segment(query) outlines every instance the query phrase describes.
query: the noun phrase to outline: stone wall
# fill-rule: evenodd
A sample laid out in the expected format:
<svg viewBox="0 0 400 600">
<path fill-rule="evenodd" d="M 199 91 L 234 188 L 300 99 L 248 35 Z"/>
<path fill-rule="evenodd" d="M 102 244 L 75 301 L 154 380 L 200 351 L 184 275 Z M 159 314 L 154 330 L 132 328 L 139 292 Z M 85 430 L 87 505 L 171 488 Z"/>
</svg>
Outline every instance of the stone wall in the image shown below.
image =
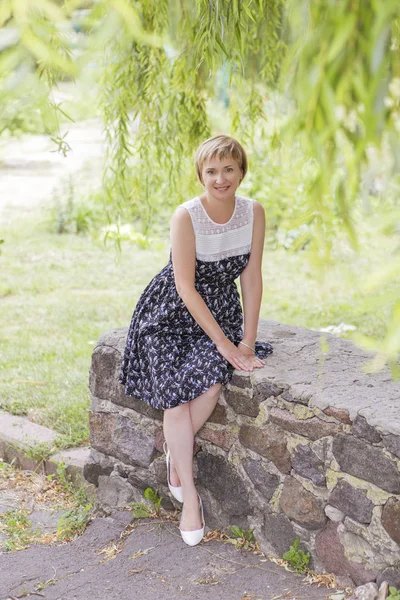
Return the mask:
<svg viewBox="0 0 400 600">
<path fill-rule="evenodd" d="M 252 529 L 264 552 L 279 555 L 287 551 L 297 536 L 301 538 L 301 547 L 311 553 L 313 568 L 350 578 L 354 584 L 386 580 L 400 588 L 400 383 L 392 381 L 387 370 L 372 375 L 362 370 L 372 357 L 347 341 L 326 334 L 327 348 L 320 333 L 271 321 L 260 321 L 259 338 L 273 343 L 275 353 L 267 358 L 265 367 L 250 374 L 235 372 L 231 382 L 223 391 L 214 413 L 196 437 L 194 468 L 197 486 L 204 502 L 206 526 L 228 530 L 231 525 Z M 118 376 L 127 330 L 122 327 L 103 334 L 93 352 L 90 379 L 92 402 L 90 414 L 91 456 L 85 467 L 85 478 L 97 486 L 97 499 L 100 505 L 116 507 L 143 500 L 143 490 L 150 485 L 161 493 L 164 507 L 173 507 L 166 481 L 166 467 L 162 452 L 162 412 L 154 410 L 141 401 L 124 395 Z"/>
</svg>

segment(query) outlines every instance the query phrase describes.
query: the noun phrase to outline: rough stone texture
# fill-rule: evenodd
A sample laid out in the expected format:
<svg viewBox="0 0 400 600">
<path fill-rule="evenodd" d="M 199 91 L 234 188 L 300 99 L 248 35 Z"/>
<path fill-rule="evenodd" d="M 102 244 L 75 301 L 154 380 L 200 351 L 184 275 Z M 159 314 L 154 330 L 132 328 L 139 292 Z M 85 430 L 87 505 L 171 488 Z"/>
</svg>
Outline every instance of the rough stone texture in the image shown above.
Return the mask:
<svg viewBox="0 0 400 600">
<path fill-rule="evenodd" d="M 383 451 L 379 447 L 374 447 L 362 440 L 357 439 L 347 435 L 338 435 L 333 442 L 333 453 L 342 470 L 361 479 L 368 481 L 383 489 L 396 494 L 400 494 L 400 473 L 395 462 L 384 455 Z"/>
<path fill-rule="evenodd" d="M 299 444 L 296 449 L 292 461 L 293 470 L 303 477 L 310 479 L 315 485 L 324 486 L 326 482 L 324 464 L 312 450 L 308 445 Z"/>
<path fill-rule="evenodd" d="M 390 434 L 383 436 L 383 444 L 387 450 L 397 457 L 400 458 L 400 436 L 391 434 Z"/>
<path fill-rule="evenodd" d="M 137 490 L 129 484 L 127 480 L 114 471 L 108 476 L 99 476 L 98 481 L 97 501 L 102 506 L 113 508 L 119 508 L 128 506 L 132 502 L 139 502 L 143 501 L 143 497 L 141 491 Z"/>
<path fill-rule="evenodd" d="M 289 550 L 294 540 L 298 537 L 291 522 L 284 514 L 280 514 L 269 512 L 264 514 L 264 526 L 263 531 L 265 540 L 273 547 L 277 554 L 281 557 L 285 552 Z M 299 546 L 302 550 L 306 550 L 304 544 L 299 544 Z"/>
<path fill-rule="evenodd" d="M 385 529 L 392 539 L 400 546 L 400 500 L 393 498 L 389 498 L 384 507 L 382 513 L 382 523 Z"/>
<path fill-rule="evenodd" d="M 330 504 L 339 509 L 346 515 L 362 523 L 370 523 L 374 506 L 373 502 L 368 498 L 365 492 L 357 489 L 344 480 L 340 480 L 333 490 L 329 498 Z"/>
<path fill-rule="evenodd" d="M 7 462 L 13 463 L 14 467 L 33 471 L 38 468 L 42 468 L 40 462 L 26 455 L 26 450 L 37 443 L 50 444 L 57 438 L 56 432 L 30 421 L 26 418 L 20 416 L 12 415 L 4 411 L 0 411 L 0 457 Z M 48 461 L 45 461 L 45 467 L 51 466 Z"/>
<path fill-rule="evenodd" d="M 277 475 L 269 473 L 261 464 L 259 461 L 248 459 L 242 463 L 247 474 L 253 483 L 255 487 L 263 496 L 268 501 L 271 499 L 279 483 L 279 479 Z"/>
<path fill-rule="evenodd" d="M 312 440 L 316 440 L 323 437 L 331 435 L 334 436 L 339 432 L 339 426 L 335 424 L 326 422 L 316 417 L 298 420 L 292 412 L 279 408 L 275 407 L 270 410 L 270 421 L 277 424 L 286 430 L 306 437 Z"/>
<path fill-rule="evenodd" d="M 155 451 L 154 440 L 154 436 L 141 429 L 130 419 L 121 415 L 108 413 L 90 413 L 90 439 L 92 447 L 104 453 L 115 457 L 128 464 L 137 464 L 141 466 L 148 467 L 154 457 Z"/>
<path fill-rule="evenodd" d="M 228 387 L 225 392 L 225 399 L 228 405 L 238 414 L 246 415 L 252 417 L 257 417 L 259 410 L 259 400 L 255 397 L 249 394 L 241 389 L 235 389 L 231 387 Z"/>
<path fill-rule="evenodd" d="M 286 477 L 281 494 L 279 504 L 283 512 L 297 523 L 308 529 L 319 529 L 323 527 L 327 519 L 324 510 L 323 503 L 312 494 L 300 485 L 296 480 L 291 477 Z"/>
<path fill-rule="evenodd" d="M 252 388 L 252 384 L 250 376 L 250 374 L 246 372 L 235 371 L 232 376 L 231 380 L 230 381 L 230 385 L 238 388 L 251 390 Z"/>
<path fill-rule="evenodd" d="M 382 440 L 381 436 L 374 427 L 370 426 L 364 417 L 358 414 L 353 423 L 352 433 L 358 437 L 363 438 L 372 443 L 378 443 Z"/>
<path fill-rule="evenodd" d="M 226 406 L 218 402 L 213 412 L 209 418 L 208 421 L 214 423 L 225 425 L 228 423 L 227 413 Z"/>
<path fill-rule="evenodd" d="M 377 576 L 376 582 L 379 587 L 385 580 L 389 585 L 389 586 L 393 586 L 400 590 L 400 564 L 396 567 L 389 567 L 379 572 Z"/>
<path fill-rule="evenodd" d="M 379 587 L 377 600 L 386 600 L 386 599 L 389 594 L 389 586 L 387 582 L 385 581 L 383 581 L 381 585 Z"/>
<path fill-rule="evenodd" d="M 338 524 L 328 522 L 323 531 L 319 533 L 316 538 L 316 552 L 319 559 L 323 564 L 328 565 L 331 572 L 340 575 L 346 575 L 350 576 L 357 586 L 375 580 L 376 573 L 368 570 L 360 563 L 349 561 L 344 554 L 344 550 L 337 532 Z"/>
<path fill-rule="evenodd" d="M 226 430 L 217 430 L 204 426 L 197 433 L 198 437 L 204 440 L 209 441 L 227 451 L 229 450 L 233 443 L 234 437 L 230 431 Z"/>
<path fill-rule="evenodd" d="M 282 392 L 282 387 L 279 386 L 271 382 L 267 381 L 262 381 L 254 384 L 254 396 L 259 403 L 271 397 L 279 396 Z"/>
<path fill-rule="evenodd" d="M 244 425 L 240 428 L 239 439 L 243 446 L 247 447 L 272 461 L 282 473 L 290 473 L 291 467 L 290 456 L 287 448 L 287 444 L 285 439 L 281 432 L 276 427 L 269 425 L 264 426 L 261 428 L 254 426 Z"/>
<path fill-rule="evenodd" d="M 115 461 L 109 457 L 99 452 L 92 448 L 89 458 L 85 464 L 83 474 L 85 478 L 88 482 L 94 484 L 97 488 L 98 484 L 98 479 L 101 475 L 105 476 L 110 475 L 114 468 Z"/>
<path fill-rule="evenodd" d="M 351 425 L 352 423 L 348 410 L 343 408 L 337 408 L 329 406 L 323 410 L 324 414 L 328 416 L 332 417 L 345 424 L 347 424 Z"/>
<path fill-rule="evenodd" d="M 359 586 L 354 590 L 354 594 L 351 598 L 355 600 L 376 600 L 378 593 L 378 586 L 373 582 L 369 582 L 369 583 Z"/>
<path fill-rule="evenodd" d="M 328 505 L 325 506 L 325 513 L 330 520 L 336 523 L 339 522 L 343 521 L 345 517 L 344 513 L 338 509 L 328 504 Z"/>
<path fill-rule="evenodd" d="M 218 502 L 222 511 L 233 519 L 238 516 L 252 514 L 253 511 L 249 502 L 248 493 L 244 483 L 237 473 L 233 466 L 220 456 L 215 456 L 203 450 L 197 454 L 198 474 L 197 483 L 204 488 L 206 488 Z"/>
</svg>

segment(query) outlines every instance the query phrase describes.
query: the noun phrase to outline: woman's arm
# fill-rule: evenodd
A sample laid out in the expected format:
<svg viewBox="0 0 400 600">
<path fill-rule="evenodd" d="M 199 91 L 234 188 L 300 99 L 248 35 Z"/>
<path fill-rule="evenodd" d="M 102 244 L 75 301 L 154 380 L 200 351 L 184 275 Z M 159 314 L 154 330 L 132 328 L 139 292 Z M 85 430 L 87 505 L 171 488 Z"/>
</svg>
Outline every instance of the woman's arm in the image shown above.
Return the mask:
<svg viewBox="0 0 400 600">
<path fill-rule="evenodd" d="M 244 329 L 243 342 L 254 348 L 254 344 L 256 339 L 260 308 L 261 304 L 263 287 L 261 270 L 265 233 L 265 212 L 263 206 L 258 202 L 254 202 L 254 211 L 253 230 L 251 252 L 249 261 L 242 273 L 240 277 L 240 282 L 242 294 L 244 318 Z"/>
<path fill-rule="evenodd" d="M 252 364 L 236 346 L 227 338 L 200 295 L 195 288 L 195 237 L 191 218 L 187 210 L 183 207 L 178 207 L 171 220 L 171 241 L 172 259 L 176 288 L 179 295 L 195 320 L 216 345 L 221 355 L 237 369 L 242 370 L 252 370 Z"/>
</svg>

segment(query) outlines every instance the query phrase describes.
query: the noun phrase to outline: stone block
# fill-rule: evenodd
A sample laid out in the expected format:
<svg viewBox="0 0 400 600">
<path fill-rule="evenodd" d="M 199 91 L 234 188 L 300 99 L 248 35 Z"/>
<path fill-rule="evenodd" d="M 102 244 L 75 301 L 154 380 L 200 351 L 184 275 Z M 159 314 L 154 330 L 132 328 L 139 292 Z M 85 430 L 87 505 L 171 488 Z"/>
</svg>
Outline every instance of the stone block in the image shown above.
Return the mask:
<svg viewBox="0 0 400 600">
<path fill-rule="evenodd" d="M 135 468 L 129 471 L 127 478 L 129 484 L 133 486 L 133 487 L 142 491 L 149 487 L 156 489 L 157 482 L 155 476 L 150 471 L 146 469 Z M 167 484 L 166 479 L 163 483 Z"/>
<path fill-rule="evenodd" d="M 372 513 L 374 506 L 373 502 L 369 499 L 364 491 L 355 488 L 349 483 L 342 479 L 337 484 L 333 490 L 329 498 L 329 503 L 335 507 L 341 510 L 344 514 L 361 523 L 370 523 L 372 518 Z"/>
<path fill-rule="evenodd" d="M 316 440 L 323 437 L 336 435 L 340 430 L 339 426 L 335 424 L 326 422 L 316 417 L 314 417 L 307 419 L 297 419 L 295 415 L 291 412 L 280 408 L 275 407 L 271 409 L 269 418 L 271 422 L 275 423 L 286 430 L 306 437 L 312 440 Z"/>
<path fill-rule="evenodd" d="M 383 526 L 391 538 L 400 546 L 400 500 L 393 498 L 389 498 L 384 507 L 382 511 L 382 522 Z"/>
<path fill-rule="evenodd" d="M 325 506 L 325 513 L 330 520 L 336 523 L 343 521 L 345 517 L 345 514 L 340 510 L 328 504 L 328 505 Z"/>
<path fill-rule="evenodd" d="M 386 599 L 389 594 L 389 586 L 387 582 L 385 580 L 379 587 L 377 600 L 386 600 Z"/>
<path fill-rule="evenodd" d="M 132 502 L 139 502 L 143 501 L 143 497 L 141 493 L 130 485 L 127 480 L 113 471 L 110 476 L 99 476 L 98 481 L 97 502 L 103 507 L 119 508 L 127 506 Z"/>
<path fill-rule="evenodd" d="M 284 483 L 279 502 L 280 508 L 288 517 L 307 529 L 319 529 L 323 527 L 327 520 L 324 510 L 323 502 L 317 498 L 310 492 L 301 486 L 296 480 L 291 477 L 287 477 Z"/>
<path fill-rule="evenodd" d="M 385 490 L 392 493 L 400 494 L 400 473 L 395 462 L 386 456 L 380 448 L 372 446 L 363 440 L 355 438 L 349 435 L 337 435 L 333 442 L 333 453 L 335 458 L 339 464 L 342 471 L 364 480 L 368 481 Z"/>
<path fill-rule="evenodd" d="M 367 420 L 362 415 L 357 415 L 353 422 L 353 426 L 352 433 L 357 436 L 364 439 L 371 443 L 379 443 L 382 439 L 380 434 L 375 428 L 368 424 Z"/>
<path fill-rule="evenodd" d="M 400 436 L 392 434 L 387 434 L 389 435 L 384 435 L 382 440 L 384 445 L 387 450 L 397 457 L 400 458 Z"/>
<path fill-rule="evenodd" d="M 114 461 L 110 458 L 99 453 L 92 449 L 90 454 L 84 466 L 83 471 L 83 475 L 87 482 L 94 484 L 97 488 L 98 484 L 98 480 L 99 476 L 106 476 L 110 475 L 114 468 Z"/>
<path fill-rule="evenodd" d="M 284 401 L 295 403 L 299 403 L 304 405 L 308 405 L 309 401 L 309 399 L 304 396 L 294 397 L 290 392 L 286 390 L 287 391 L 283 392 L 281 396 Z"/>
<path fill-rule="evenodd" d="M 155 409 L 142 400 L 125 394 L 123 386 L 118 382 L 116 382 L 116 389 L 119 390 L 112 398 L 112 402 L 126 408 L 132 409 L 136 412 L 148 417 L 159 421 L 163 421 L 163 411 L 161 410 Z"/>
<path fill-rule="evenodd" d="M 259 403 L 258 398 L 251 395 L 240 389 L 235 389 L 228 386 L 225 391 L 225 395 L 224 396 L 227 403 L 234 411 L 236 414 L 240 414 L 245 415 L 252 417 L 257 417 L 259 410 Z"/>
<path fill-rule="evenodd" d="M 299 444 L 296 448 L 292 461 L 292 466 L 294 471 L 303 477 L 310 479 L 316 486 L 325 486 L 326 482 L 326 472 L 324 468 L 324 464 L 312 450 L 308 445 Z"/>
<path fill-rule="evenodd" d="M 271 425 L 265 425 L 260 427 L 249 425 L 242 425 L 239 432 L 239 439 L 242 445 L 271 460 L 282 473 L 290 473 L 291 467 L 290 455 L 287 449 L 287 444 L 282 431 Z"/>
<path fill-rule="evenodd" d="M 233 465 L 223 457 L 213 455 L 203 450 L 197 454 L 198 475 L 197 483 L 207 489 L 208 491 L 219 504 L 222 511 L 232 519 L 245 515 L 252 514 L 253 510 L 249 502 L 248 491 L 244 483 L 236 471 Z"/>
<path fill-rule="evenodd" d="M 281 387 L 272 382 L 268 381 L 258 381 L 254 386 L 254 395 L 257 399 L 259 403 L 271 397 L 276 397 L 280 395 L 283 391 Z"/>
<path fill-rule="evenodd" d="M 318 559 L 322 561 L 327 571 L 339 575 L 350 576 L 357 586 L 375 580 L 377 573 L 367 569 L 360 563 L 349 561 L 346 557 L 337 531 L 339 524 L 328 522 L 323 530 L 319 532 L 316 538 L 316 552 Z"/>
<path fill-rule="evenodd" d="M 289 519 L 283 514 L 279 513 L 267 512 L 264 516 L 263 536 L 268 543 L 273 547 L 279 557 L 289 550 L 294 541 L 298 536 Z M 304 543 L 300 541 L 299 546 L 304 552 L 306 550 Z"/>
<path fill-rule="evenodd" d="M 243 466 L 247 474 L 257 490 L 258 490 L 267 501 L 271 499 L 279 483 L 279 479 L 277 475 L 269 473 L 262 465 L 259 461 L 248 459 L 243 462 Z"/>
<path fill-rule="evenodd" d="M 246 389 L 251 390 L 252 388 L 252 384 L 250 375 L 247 373 L 236 371 L 235 370 L 230 380 L 230 385 L 243 389 Z"/>
<path fill-rule="evenodd" d="M 93 350 L 89 375 L 89 388 L 93 396 L 100 399 L 111 400 L 115 393 L 115 377 L 117 366 L 118 358 L 121 358 L 119 353 L 113 348 L 107 345 L 97 345 Z"/>
<path fill-rule="evenodd" d="M 207 421 L 218 424 L 226 425 L 228 422 L 227 411 L 226 406 L 218 402 L 214 410 Z"/>
<path fill-rule="evenodd" d="M 157 479 L 160 483 L 166 484 L 167 480 L 167 470 L 166 461 L 161 459 L 155 459 L 152 464 L 152 467 L 154 472 Z"/>
<path fill-rule="evenodd" d="M 199 438 L 210 442 L 213 444 L 218 446 L 227 451 L 231 448 L 234 440 L 234 437 L 232 433 L 226 429 L 212 429 L 204 425 L 197 434 Z"/>
<path fill-rule="evenodd" d="M 139 413 L 154 419 L 163 420 L 163 411 L 155 409 L 143 401 L 139 399 L 125 394 L 124 386 L 118 381 L 122 359 L 120 352 L 115 348 L 107 344 L 98 344 L 93 351 L 91 365 L 89 375 L 89 387 L 91 392 L 94 397 L 101 399 L 109 400 L 115 404 L 134 410 Z"/>
<path fill-rule="evenodd" d="M 385 580 L 390 586 L 396 587 L 399 591 L 400 587 L 400 564 L 396 565 L 398 566 L 388 567 L 380 571 L 377 576 L 376 582 L 379 587 Z"/>
<path fill-rule="evenodd" d="M 359 586 L 354 590 L 354 593 L 351 599 L 356 600 L 377 600 L 378 592 L 378 587 L 375 582 L 369 582 L 369 583 Z"/>
<path fill-rule="evenodd" d="M 90 422 L 90 432 L 91 446 L 104 454 L 113 456 L 116 458 L 129 465 L 136 465 L 148 467 L 155 456 L 156 451 L 154 443 L 155 441 L 154 436 L 143 430 L 132 420 L 125 416 L 114 413 L 94 413 L 90 412 L 89 416 Z"/>
<path fill-rule="evenodd" d="M 334 407 L 332 406 L 328 406 L 322 411 L 326 415 L 334 418 L 342 423 L 351 425 L 352 424 L 352 420 L 351 420 L 349 411 L 347 409 Z"/>
</svg>

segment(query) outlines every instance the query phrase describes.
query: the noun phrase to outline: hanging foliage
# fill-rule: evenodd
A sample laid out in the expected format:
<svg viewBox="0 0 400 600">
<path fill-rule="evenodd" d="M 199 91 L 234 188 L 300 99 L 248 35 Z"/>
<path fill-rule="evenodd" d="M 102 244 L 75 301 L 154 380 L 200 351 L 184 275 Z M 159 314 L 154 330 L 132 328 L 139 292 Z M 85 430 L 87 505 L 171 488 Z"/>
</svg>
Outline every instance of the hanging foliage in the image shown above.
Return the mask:
<svg viewBox="0 0 400 600">
<path fill-rule="evenodd" d="M 398 0 L 245 0 L 66 0 L 62 3 L 49 0 L 2 0 L 0 7 L 0 29 L 15 36 L 0 47 L 0 132 L 11 130 L 18 115 L 9 108 L 19 98 L 26 97 L 26 86 L 51 89 L 60 78 L 77 76 L 91 60 L 101 72 L 100 104 L 107 136 L 108 155 L 103 180 L 109 222 L 121 222 L 125 218 L 141 220 L 145 232 L 196 189 L 191 157 L 198 143 L 213 133 L 212 122 L 216 99 L 224 104 L 228 133 L 238 136 L 251 151 L 253 142 L 269 135 L 269 149 L 298 144 L 313 172 L 301 203 L 302 210 L 292 216 L 292 227 L 304 227 L 298 247 L 308 243 L 314 250 L 315 265 L 328 263 L 335 236 L 333 222 L 344 227 L 353 246 L 357 248 L 357 201 L 362 191 L 362 177 L 373 147 L 379 148 L 383 141 L 390 146 L 393 173 L 398 172 L 400 163 L 400 5 Z M 62 152 L 68 152 L 68 145 L 59 132 L 58 116 L 62 108 L 51 101 L 40 100 L 40 117 Z M 85 53 L 77 57 L 71 54 L 66 26 L 79 8 L 87 10 L 81 25 L 86 41 Z M 395 362 L 400 346 L 400 304 L 394 307 L 392 326 L 380 349 L 384 358 Z M 268 130 L 268 101 L 274 89 L 286 103 L 286 116 Z M 399 201 L 395 199 L 385 214 L 386 223 L 400 223 Z M 385 281 L 399 284 L 400 260 L 397 254 Z M 264 157 L 257 155 L 259 170 Z"/>
</svg>

